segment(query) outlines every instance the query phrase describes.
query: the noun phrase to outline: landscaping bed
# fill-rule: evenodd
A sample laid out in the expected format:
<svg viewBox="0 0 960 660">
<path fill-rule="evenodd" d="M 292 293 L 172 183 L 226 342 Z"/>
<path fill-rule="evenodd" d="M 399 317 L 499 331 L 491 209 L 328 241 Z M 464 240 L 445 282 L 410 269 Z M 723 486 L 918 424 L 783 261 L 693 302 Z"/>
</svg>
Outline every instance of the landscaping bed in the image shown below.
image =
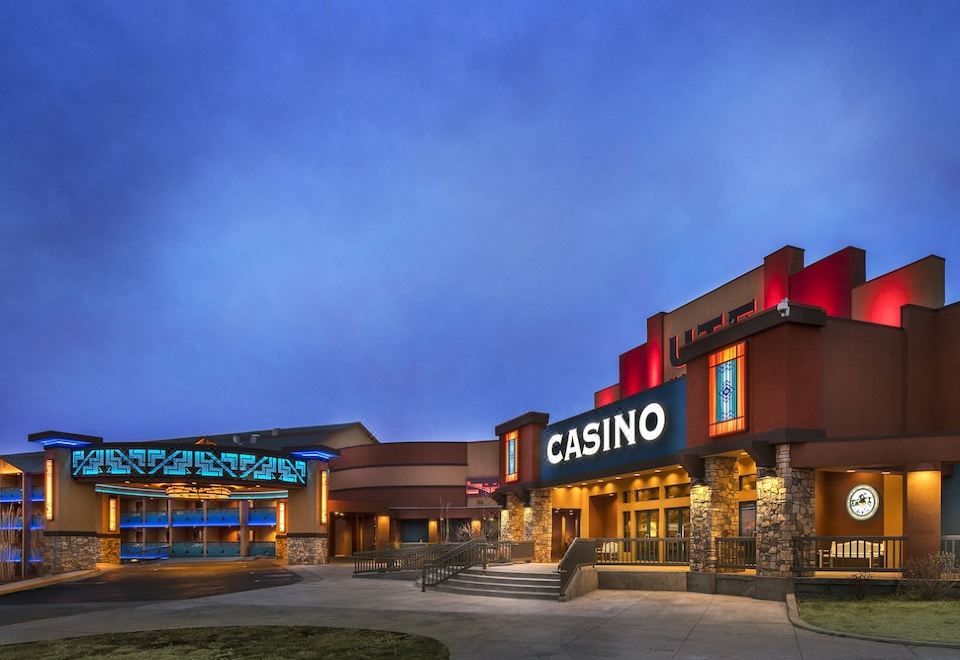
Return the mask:
<svg viewBox="0 0 960 660">
<path fill-rule="evenodd" d="M 892 596 L 879 596 L 862 599 L 848 598 L 811 597 L 798 599 L 799 613 L 804 622 L 829 630 L 840 632 L 910 641 L 924 641 L 948 644 L 960 644 L 960 599 L 921 600 Z"/>
<path fill-rule="evenodd" d="M 445 660 L 450 657 L 447 648 L 437 640 L 410 634 L 370 630 L 300 626 L 250 626 L 244 627 L 191 628 L 107 634 L 50 641 L 0 646 L 0 660 L 29 658 L 33 660 L 58 660 L 102 657 L 151 660 L 197 660 L 237 658 L 282 658 L 286 660 L 302 660 L 318 658 L 354 659 L 409 658 Z"/>
</svg>

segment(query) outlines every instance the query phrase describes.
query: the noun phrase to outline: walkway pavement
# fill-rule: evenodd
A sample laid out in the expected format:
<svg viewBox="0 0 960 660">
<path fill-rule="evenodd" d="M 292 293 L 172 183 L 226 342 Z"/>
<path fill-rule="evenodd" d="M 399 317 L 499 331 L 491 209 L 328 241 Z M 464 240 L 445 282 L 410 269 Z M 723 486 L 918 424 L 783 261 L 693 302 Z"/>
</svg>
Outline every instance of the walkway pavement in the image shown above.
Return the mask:
<svg viewBox="0 0 960 660">
<path fill-rule="evenodd" d="M 7 643 L 116 631 L 212 625 L 299 624 L 375 628 L 415 633 L 437 638 L 449 646 L 453 658 L 626 658 L 649 657 L 676 658 L 960 658 L 960 652 L 944 649 L 877 643 L 833 637 L 795 629 L 788 622 L 784 604 L 734 597 L 672 592 L 599 591 L 568 603 L 515 600 L 431 592 L 422 595 L 410 582 L 352 578 L 349 566 L 335 565 L 295 569 L 304 579 L 292 585 L 187 600 L 133 603 L 122 609 L 82 613 L 0 627 L 0 641 Z"/>
</svg>

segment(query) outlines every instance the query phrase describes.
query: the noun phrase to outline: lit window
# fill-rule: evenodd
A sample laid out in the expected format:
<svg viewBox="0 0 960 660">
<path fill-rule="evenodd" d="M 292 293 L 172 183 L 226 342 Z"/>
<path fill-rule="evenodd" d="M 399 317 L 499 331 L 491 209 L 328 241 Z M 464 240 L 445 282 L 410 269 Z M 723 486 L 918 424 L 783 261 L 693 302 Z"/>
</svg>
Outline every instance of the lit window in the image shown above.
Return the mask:
<svg viewBox="0 0 960 660">
<path fill-rule="evenodd" d="M 746 402 L 745 391 L 746 387 L 745 366 L 745 343 L 741 342 L 733 346 L 713 354 L 709 358 L 709 435 L 712 437 L 746 430 Z"/>
<path fill-rule="evenodd" d="M 517 459 L 517 451 L 518 431 L 513 431 L 506 435 L 505 450 L 505 481 L 510 482 L 518 480 Z"/>
</svg>

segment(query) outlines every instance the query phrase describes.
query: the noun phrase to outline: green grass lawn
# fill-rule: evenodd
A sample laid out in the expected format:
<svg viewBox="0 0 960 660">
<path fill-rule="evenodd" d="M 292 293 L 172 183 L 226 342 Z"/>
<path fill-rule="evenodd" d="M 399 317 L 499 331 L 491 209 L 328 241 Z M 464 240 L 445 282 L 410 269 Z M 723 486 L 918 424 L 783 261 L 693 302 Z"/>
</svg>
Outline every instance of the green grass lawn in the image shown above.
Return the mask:
<svg viewBox="0 0 960 660">
<path fill-rule="evenodd" d="M 421 636 L 390 632 L 301 626 L 252 626 L 248 627 L 188 628 L 130 633 L 105 634 L 54 641 L 0 646 L 0 659 L 34 660 L 94 658 L 117 658 L 151 660 L 193 660 L 245 658 L 281 658 L 285 660 L 296 660 L 317 658 L 360 659 L 400 658 L 447 659 L 449 655 L 447 648 L 437 640 Z"/>
<path fill-rule="evenodd" d="M 800 616 L 805 622 L 830 630 L 898 639 L 928 641 L 960 644 L 960 600 L 921 601 L 889 597 L 874 597 L 863 600 L 828 598 L 808 598 L 798 601 Z"/>
</svg>

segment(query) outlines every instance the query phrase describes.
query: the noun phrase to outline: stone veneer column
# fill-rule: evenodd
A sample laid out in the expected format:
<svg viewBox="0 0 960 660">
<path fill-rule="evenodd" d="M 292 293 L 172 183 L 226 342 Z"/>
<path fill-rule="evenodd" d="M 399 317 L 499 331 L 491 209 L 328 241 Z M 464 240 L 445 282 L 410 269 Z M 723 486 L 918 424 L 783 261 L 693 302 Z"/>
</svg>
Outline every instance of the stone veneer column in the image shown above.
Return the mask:
<svg viewBox="0 0 960 660">
<path fill-rule="evenodd" d="M 552 543 L 552 489 L 534 489 L 530 493 L 530 501 L 532 513 L 532 525 L 531 536 L 534 543 L 534 561 L 540 563 L 549 563 L 551 559 Z"/>
<path fill-rule="evenodd" d="M 43 562 L 43 573 L 48 574 L 55 574 L 96 568 L 96 564 L 100 556 L 100 543 L 96 533 L 58 533 L 44 533 L 41 542 Z"/>
<path fill-rule="evenodd" d="M 305 535 L 295 535 L 288 532 L 286 543 L 287 564 L 292 565 L 308 565 L 325 564 L 329 563 L 328 554 L 328 538 L 324 535 L 315 534 Z"/>
<path fill-rule="evenodd" d="M 507 496 L 508 528 L 508 540 L 515 542 L 524 541 L 524 508 L 523 503 L 516 494 L 510 492 Z"/>
<path fill-rule="evenodd" d="M 276 544 L 275 549 L 276 558 L 279 560 L 286 560 L 288 555 L 287 552 L 287 537 L 284 535 L 277 535 L 275 540 Z"/>
<path fill-rule="evenodd" d="M 117 564 L 121 563 L 120 554 L 120 546 L 121 542 L 119 534 L 102 534 L 98 536 L 99 544 L 98 563 L 108 563 Z"/>
<path fill-rule="evenodd" d="M 793 538 L 814 535 L 814 515 L 815 477 L 813 469 L 792 469 L 790 462 L 790 445 L 776 445 L 776 470 L 758 468 L 756 537 L 757 543 L 757 575 L 769 576 L 812 575 L 812 571 L 796 573 L 794 565 Z"/>
<path fill-rule="evenodd" d="M 735 536 L 737 532 L 737 478 L 736 457 L 707 457 L 704 461 L 705 485 L 694 486 L 691 490 L 690 503 L 690 570 L 696 572 L 717 572 L 716 545 L 712 539 L 717 536 Z"/>
</svg>

